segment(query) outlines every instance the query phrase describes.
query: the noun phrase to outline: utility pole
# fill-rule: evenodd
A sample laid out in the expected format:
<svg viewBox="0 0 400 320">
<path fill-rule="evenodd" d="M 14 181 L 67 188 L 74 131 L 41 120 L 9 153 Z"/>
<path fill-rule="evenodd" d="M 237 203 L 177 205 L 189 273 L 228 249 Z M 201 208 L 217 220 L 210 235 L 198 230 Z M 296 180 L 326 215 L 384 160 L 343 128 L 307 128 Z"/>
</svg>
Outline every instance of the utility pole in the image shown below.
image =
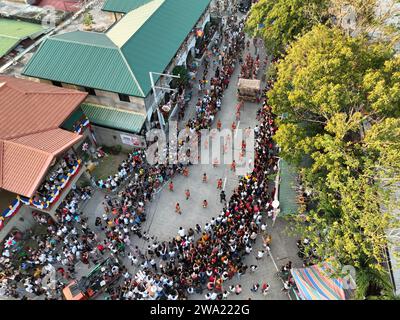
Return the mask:
<svg viewBox="0 0 400 320">
<path fill-rule="evenodd" d="M 158 107 L 158 104 L 160 100 L 158 95 L 156 89 L 158 89 L 162 91 L 166 91 L 166 90 L 175 92 L 178 90 L 176 89 L 172 89 L 168 86 L 162 87 L 164 86 L 156 86 L 154 80 L 153 75 L 157 75 L 167 77 L 173 78 L 177 78 L 179 79 L 181 77 L 180 74 L 176 76 L 176 75 L 154 72 L 150 71 L 149 74 L 150 79 L 151 83 L 152 91 L 154 95 L 154 101 L 150 109 L 150 116 L 153 112 L 155 106 L 156 107 L 161 128 L 164 131 L 166 131 L 166 125 L 165 120 Z"/>
</svg>

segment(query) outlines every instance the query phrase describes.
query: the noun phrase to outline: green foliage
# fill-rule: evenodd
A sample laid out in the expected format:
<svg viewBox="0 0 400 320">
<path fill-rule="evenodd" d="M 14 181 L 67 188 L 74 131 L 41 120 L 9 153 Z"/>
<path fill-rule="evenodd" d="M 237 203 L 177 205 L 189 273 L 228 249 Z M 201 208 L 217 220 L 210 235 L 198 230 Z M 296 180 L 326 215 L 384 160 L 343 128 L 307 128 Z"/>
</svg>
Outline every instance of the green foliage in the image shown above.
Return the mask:
<svg viewBox="0 0 400 320">
<path fill-rule="evenodd" d="M 122 150 L 122 146 L 120 145 L 117 145 L 109 147 L 107 146 L 102 146 L 102 148 L 104 152 L 109 154 L 116 155 L 120 154 Z"/>
<path fill-rule="evenodd" d="M 277 106 L 276 113 L 289 113 L 293 120 L 311 122 L 323 124 L 334 114 L 338 112 L 344 112 L 348 114 L 354 112 L 370 111 L 373 107 L 368 98 L 374 103 L 377 99 L 369 96 L 369 91 L 378 90 L 370 81 L 372 76 L 390 79 L 391 76 L 396 75 L 394 66 L 385 72 L 379 70 L 393 57 L 393 51 L 381 45 L 368 45 L 367 39 L 345 36 L 341 30 L 336 28 L 332 29 L 321 25 L 316 27 L 293 44 L 284 60 L 278 65 L 278 80 L 273 91 L 269 95 L 271 102 Z M 383 87 L 396 86 L 390 80 L 386 80 Z M 397 97 L 393 92 L 392 99 Z M 364 82 L 365 77 L 368 81 Z"/>
<path fill-rule="evenodd" d="M 173 75 L 180 75 L 180 77 L 179 79 L 177 78 L 173 80 L 176 84 L 181 85 L 181 84 L 185 85 L 187 84 L 189 80 L 189 76 L 188 71 L 184 66 L 175 66 L 172 72 Z"/>
<path fill-rule="evenodd" d="M 280 119 L 275 139 L 281 148 L 281 157 L 299 166 L 305 186 L 312 191 L 312 200 L 318 205 L 306 215 L 307 224 L 298 216 L 298 231 L 309 239 L 317 254 L 324 259 L 334 256 L 343 264 L 349 264 L 366 273 L 360 275 L 358 297 L 373 295 L 382 290 L 390 290 L 390 285 L 377 276 L 384 274 L 385 251 L 388 243 L 386 232 L 389 228 L 398 226 L 398 221 L 393 216 L 391 209 L 397 204 L 392 197 L 393 186 L 399 182 L 400 170 L 399 58 L 395 57 L 392 49 L 379 43 L 372 44 L 363 37 L 350 37 L 340 29 L 319 25 L 292 44 L 285 57 L 279 64 L 277 80 L 273 88 L 268 94 L 269 102 L 276 114 L 285 116 Z M 301 168 L 301 160 L 308 156 L 312 159 L 311 165 Z"/>
<path fill-rule="evenodd" d="M 90 12 L 86 12 L 84 15 L 83 20 L 83 24 L 86 26 L 91 26 L 93 23 L 93 18 Z"/>
<path fill-rule="evenodd" d="M 264 41 L 268 53 L 277 56 L 284 52 L 291 41 L 302 34 L 310 30 L 316 24 L 326 22 L 328 14 L 327 10 L 329 1 L 327 0 L 260 0 L 258 3 L 254 4 L 250 12 L 249 17 L 246 23 L 246 32 L 252 35 L 260 36 Z M 260 23 L 265 26 L 259 27 Z"/>
<path fill-rule="evenodd" d="M 361 268 L 357 273 L 356 278 L 356 282 L 357 286 L 355 294 L 355 299 L 360 300 L 367 298 L 371 300 L 391 299 L 394 298 L 392 288 L 389 277 L 388 273 L 384 271 L 378 271 L 374 269 L 366 268 Z"/>
</svg>

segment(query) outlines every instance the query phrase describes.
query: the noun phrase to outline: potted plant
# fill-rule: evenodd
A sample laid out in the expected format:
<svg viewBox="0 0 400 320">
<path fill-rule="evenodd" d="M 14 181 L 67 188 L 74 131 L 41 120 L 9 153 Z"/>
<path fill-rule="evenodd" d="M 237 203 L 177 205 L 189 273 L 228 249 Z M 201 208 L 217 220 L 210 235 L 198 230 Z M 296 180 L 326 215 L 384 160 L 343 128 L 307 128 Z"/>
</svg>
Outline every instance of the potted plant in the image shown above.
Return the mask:
<svg viewBox="0 0 400 320">
<path fill-rule="evenodd" d="M 84 15 L 83 19 L 84 29 L 84 30 L 89 31 L 92 29 L 93 19 L 93 18 L 90 12 L 86 12 Z"/>
</svg>

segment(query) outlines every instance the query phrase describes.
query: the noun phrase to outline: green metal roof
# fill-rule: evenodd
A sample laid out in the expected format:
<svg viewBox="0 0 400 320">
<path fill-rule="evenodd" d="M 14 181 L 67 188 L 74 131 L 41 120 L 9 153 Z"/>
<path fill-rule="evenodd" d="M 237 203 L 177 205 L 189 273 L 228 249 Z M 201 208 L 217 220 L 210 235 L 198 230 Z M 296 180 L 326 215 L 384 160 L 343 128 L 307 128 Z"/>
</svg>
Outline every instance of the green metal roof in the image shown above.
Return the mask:
<svg viewBox="0 0 400 320">
<path fill-rule="evenodd" d="M 149 71 L 158 72 L 163 72 L 177 52 L 182 43 L 193 28 L 204 11 L 209 4 L 211 0 L 166 0 L 160 7 L 147 21 L 126 43 L 121 49 L 133 71 L 142 89 L 146 94 L 150 92 L 151 86 L 149 75 Z"/>
<path fill-rule="evenodd" d="M 115 44 L 103 33 L 94 32 L 80 31 L 74 31 L 53 36 L 52 39 L 56 39 L 77 43 L 84 45 L 91 45 L 100 47 L 104 47 L 115 48 Z"/>
<path fill-rule="evenodd" d="M 39 24 L 30 23 L 21 21 L 0 18 L 0 58 L 8 53 L 14 48 L 22 41 L 28 38 L 35 38 L 47 30 Z"/>
<path fill-rule="evenodd" d="M 106 0 L 102 8 L 103 11 L 120 13 L 124 13 L 125 14 L 153 0 Z"/>
<path fill-rule="evenodd" d="M 99 33 L 78 31 L 52 37 L 43 42 L 39 49 L 31 59 L 23 72 L 24 75 L 119 93 L 141 97 L 146 97 L 151 91 L 149 72 L 163 72 L 175 55 L 181 45 L 209 4 L 211 0 L 152 0 L 127 14 L 105 34 Z M 146 12 L 150 17 L 137 27 L 134 22 L 140 20 Z M 117 28 L 128 34 L 122 34 L 123 41 L 115 36 Z M 155 77 L 155 81 L 159 78 Z"/>
<path fill-rule="evenodd" d="M 136 133 L 140 132 L 146 119 L 146 115 L 124 110 L 94 104 L 84 103 L 80 105 L 84 113 L 88 118 L 91 123 L 128 132 Z"/>
<path fill-rule="evenodd" d="M 20 43 L 20 39 L 7 37 L 0 35 L 0 57 L 1 57 L 7 54 Z"/>
<path fill-rule="evenodd" d="M 23 72 L 24 75 L 87 87 L 135 96 L 142 96 L 142 92 L 121 51 L 104 33 L 77 31 L 52 37 L 43 42 L 35 54 L 28 63 Z"/>
<path fill-rule="evenodd" d="M 75 110 L 75 111 L 69 118 L 65 120 L 61 127 L 65 129 L 70 131 L 74 131 L 75 127 L 75 124 L 85 116 L 81 108 L 82 107 L 80 107 Z"/>
</svg>

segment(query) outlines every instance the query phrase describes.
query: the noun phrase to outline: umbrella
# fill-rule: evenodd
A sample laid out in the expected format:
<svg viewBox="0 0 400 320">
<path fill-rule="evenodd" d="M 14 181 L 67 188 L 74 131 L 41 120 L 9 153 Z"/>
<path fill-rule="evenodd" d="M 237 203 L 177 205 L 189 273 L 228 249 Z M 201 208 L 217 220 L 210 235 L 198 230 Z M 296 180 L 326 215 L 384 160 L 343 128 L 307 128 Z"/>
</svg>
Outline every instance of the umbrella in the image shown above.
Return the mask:
<svg viewBox="0 0 400 320">
<path fill-rule="evenodd" d="M 13 236 L 10 237 L 6 240 L 4 245 L 6 249 L 7 248 L 8 248 L 14 245 L 15 243 L 16 245 L 16 241 L 15 241 Z"/>
</svg>

